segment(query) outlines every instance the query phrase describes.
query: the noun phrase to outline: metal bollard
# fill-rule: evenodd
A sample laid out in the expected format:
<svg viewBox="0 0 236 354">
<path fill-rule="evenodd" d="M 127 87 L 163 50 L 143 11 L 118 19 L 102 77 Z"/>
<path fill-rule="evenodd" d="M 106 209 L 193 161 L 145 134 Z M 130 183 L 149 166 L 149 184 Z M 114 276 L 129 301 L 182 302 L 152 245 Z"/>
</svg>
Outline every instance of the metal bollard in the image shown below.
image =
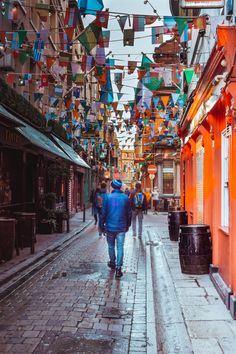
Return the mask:
<svg viewBox="0 0 236 354">
<path fill-rule="evenodd" d="M 83 222 L 87 221 L 86 220 L 86 212 L 85 203 L 83 206 Z"/>
</svg>

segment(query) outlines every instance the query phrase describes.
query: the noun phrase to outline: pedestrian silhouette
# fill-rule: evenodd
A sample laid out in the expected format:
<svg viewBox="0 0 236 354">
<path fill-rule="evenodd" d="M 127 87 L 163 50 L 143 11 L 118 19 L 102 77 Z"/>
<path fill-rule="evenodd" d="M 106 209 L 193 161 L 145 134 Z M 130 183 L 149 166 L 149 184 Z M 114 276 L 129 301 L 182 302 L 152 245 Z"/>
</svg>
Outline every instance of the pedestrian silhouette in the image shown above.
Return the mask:
<svg viewBox="0 0 236 354">
<path fill-rule="evenodd" d="M 128 230 L 131 224 L 131 207 L 129 198 L 125 194 L 121 189 L 122 185 L 122 180 L 112 180 L 111 186 L 113 189 L 111 194 L 107 195 L 107 198 L 104 199 L 101 214 L 101 223 L 102 231 L 106 232 L 107 238 L 108 250 L 110 261 L 109 259 L 108 266 L 112 269 L 116 269 L 115 277 L 119 278 L 123 275 L 122 271 L 124 251 L 125 234 Z M 116 245 L 117 252 L 115 252 L 115 247 Z"/>
</svg>

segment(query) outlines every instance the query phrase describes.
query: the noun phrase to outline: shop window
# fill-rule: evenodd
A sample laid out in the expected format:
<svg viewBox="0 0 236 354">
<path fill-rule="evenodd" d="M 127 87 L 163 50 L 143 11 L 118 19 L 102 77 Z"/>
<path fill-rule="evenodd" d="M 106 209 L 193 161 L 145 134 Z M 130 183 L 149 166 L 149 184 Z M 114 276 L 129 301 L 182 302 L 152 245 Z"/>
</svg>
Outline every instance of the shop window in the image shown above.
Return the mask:
<svg viewBox="0 0 236 354">
<path fill-rule="evenodd" d="M 168 160 L 163 160 L 163 168 L 173 168 L 173 160 L 170 160 L 166 159 Z"/>
<path fill-rule="evenodd" d="M 174 190 L 173 188 L 174 184 L 174 178 L 173 173 L 163 173 L 163 194 L 173 194 Z"/>
<path fill-rule="evenodd" d="M 230 226 L 229 225 L 229 187 L 228 183 L 229 175 L 229 139 L 231 132 L 228 128 L 222 132 L 221 154 L 221 226 L 226 227 Z"/>
</svg>

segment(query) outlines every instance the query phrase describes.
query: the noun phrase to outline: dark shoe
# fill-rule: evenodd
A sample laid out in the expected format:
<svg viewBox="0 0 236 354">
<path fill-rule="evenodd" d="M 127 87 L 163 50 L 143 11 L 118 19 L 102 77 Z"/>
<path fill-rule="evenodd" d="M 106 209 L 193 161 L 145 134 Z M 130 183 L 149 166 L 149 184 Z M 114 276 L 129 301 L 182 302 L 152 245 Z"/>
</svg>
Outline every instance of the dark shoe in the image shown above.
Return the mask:
<svg viewBox="0 0 236 354">
<path fill-rule="evenodd" d="M 122 267 L 118 267 L 117 269 L 116 267 L 116 272 L 115 277 L 118 278 L 122 277 L 123 275 L 121 268 Z"/>
<path fill-rule="evenodd" d="M 109 268 L 114 269 L 116 269 L 116 265 L 110 261 L 107 263 L 107 264 Z"/>
</svg>

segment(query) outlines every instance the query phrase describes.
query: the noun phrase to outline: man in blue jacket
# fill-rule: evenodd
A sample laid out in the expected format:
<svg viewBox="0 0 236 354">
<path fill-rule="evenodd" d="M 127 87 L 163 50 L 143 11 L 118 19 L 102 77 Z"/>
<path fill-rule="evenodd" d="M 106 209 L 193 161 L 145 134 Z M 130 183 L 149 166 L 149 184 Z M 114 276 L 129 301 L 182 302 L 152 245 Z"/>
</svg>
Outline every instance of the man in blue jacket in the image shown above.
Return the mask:
<svg viewBox="0 0 236 354">
<path fill-rule="evenodd" d="M 119 278 L 123 275 L 122 270 L 124 252 L 124 248 L 125 234 L 128 230 L 131 224 L 131 220 L 132 214 L 129 198 L 121 191 L 122 184 L 122 180 L 113 180 L 111 184 L 113 190 L 111 194 L 105 199 L 103 204 L 101 216 L 102 220 L 102 226 L 105 231 L 107 235 L 108 250 L 110 261 L 108 262 L 108 266 L 113 269 L 116 269 L 116 277 Z M 115 252 L 115 242 L 117 249 L 117 258 Z"/>
</svg>

